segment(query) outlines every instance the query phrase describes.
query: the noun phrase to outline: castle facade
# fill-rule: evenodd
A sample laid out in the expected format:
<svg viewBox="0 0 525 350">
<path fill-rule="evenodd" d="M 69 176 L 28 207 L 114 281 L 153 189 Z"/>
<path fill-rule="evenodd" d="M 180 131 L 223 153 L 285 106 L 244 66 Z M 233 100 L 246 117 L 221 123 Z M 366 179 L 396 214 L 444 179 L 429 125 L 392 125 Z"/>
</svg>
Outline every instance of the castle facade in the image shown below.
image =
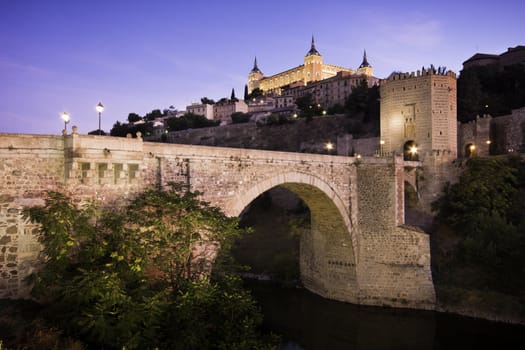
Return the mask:
<svg viewBox="0 0 525 350">
<path fill-rule="evenodd" d="M 248 75 L 248 88 L 249 94 L 258 87 L 265 94 L 273 94 L 280 95 L 282 91 L 285 87 L 296 86 L 304 86 L 312 82 L 324 80 L 335 76 L 341 72 L 345 72 L 351 75 L 355 74 L 369 76 L 373 76 L 373 69 L 367 60 L 365 51 L 363 62 L 357 70 L 349 68 L 323 63 L 323 57 L 316 48 L 314 38 L 312 37 L 311 47 L 304 58 L 304 63 L 298 66 L 276 74 L 266 77 L 259 68 L 257 63 L 257 59 L 255 59 L 253 68 Z"/>
</svg>

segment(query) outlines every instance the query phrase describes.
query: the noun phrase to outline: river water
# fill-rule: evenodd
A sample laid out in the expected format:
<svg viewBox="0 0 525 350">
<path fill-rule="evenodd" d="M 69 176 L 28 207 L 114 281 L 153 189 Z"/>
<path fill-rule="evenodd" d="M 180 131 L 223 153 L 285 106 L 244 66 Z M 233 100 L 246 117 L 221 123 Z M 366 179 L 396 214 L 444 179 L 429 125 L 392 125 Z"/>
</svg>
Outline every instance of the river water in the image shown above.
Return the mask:
<svg viewBox="0 0 525 350">
<path fill-rule="evenodd" d="M 282 349 L 289 350 L 343 349 L 368 350 L 389 349 L 416 350 L 437 349 L 525 349 L 525 327 L 486 321 L 435 312 L 360 306 L 324 299 L 304 289 L 294 288 L 281 288 L 271 283 L 248 281 L 247 286 L 261 306 L 264 316 L 264 324 L 265 330 L 280 334 L 283 340 Z"/>
</svg>

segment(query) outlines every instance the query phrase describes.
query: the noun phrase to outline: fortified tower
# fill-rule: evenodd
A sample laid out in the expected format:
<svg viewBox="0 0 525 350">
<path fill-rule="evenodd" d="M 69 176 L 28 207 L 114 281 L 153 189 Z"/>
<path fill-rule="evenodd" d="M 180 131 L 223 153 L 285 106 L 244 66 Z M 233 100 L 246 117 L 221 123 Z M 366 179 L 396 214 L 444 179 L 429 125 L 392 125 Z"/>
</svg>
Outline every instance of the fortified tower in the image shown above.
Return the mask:
<svg viewBox="0 0 525 350">
<path fill-rule="evenodd" d="M 386 79 L 381 81 L 380 88 L 381 101 L 380 106 L 380 119 L 381 137 L 383 152 L 394 152 L 403 153 L 406 159 L 423 160 L 425 156 L 433 154 L 446 154 L 455 158 L 457 154 L 457 120 L 456 97 L 456 74 L 441 67 L 436 69 L 432 66 L 428 69 L 424 68 L 416 73 L 393 73 Z"/>
<path fill-rule="evenodd" d="M 311 81 L 323 80 L 323 66 L 322 55 L 316 50 L 314 38 L 312 35 L 311 47 L 304 59 L 304 82 L 305 84 Z"/>
<path fill-rule="evenodd" d="M 254 89 L 259 88 L 260 82 L 260 81 L 264 76 L 260 69 L 258 67 L 257 63 L 257 59 L 255 56 L 254 65 L 248 76 L 248 92 L 251 93 Z"/>
</svg>

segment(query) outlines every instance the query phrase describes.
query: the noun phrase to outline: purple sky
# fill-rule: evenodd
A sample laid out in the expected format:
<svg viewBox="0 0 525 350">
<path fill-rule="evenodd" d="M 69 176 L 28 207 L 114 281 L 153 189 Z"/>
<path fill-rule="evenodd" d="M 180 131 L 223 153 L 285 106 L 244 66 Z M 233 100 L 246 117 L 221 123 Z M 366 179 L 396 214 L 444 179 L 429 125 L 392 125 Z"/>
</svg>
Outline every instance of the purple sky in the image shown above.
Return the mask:
<svg viewBox="0 0 525 350">
<path fill-rule="evenodd" d="M 364 48 L 377 77 L 385 78 L 393 71 L 414 71 L 425 65 L 445 66 L 459 73 L 462 62 L 477 52 L 499 54 L 516 45 L 525 45 L 525 0 L 476 1 L 364 1 L 340 0 L 267 1 L 93 0 L 3 0 L 0 4 L 0 132 L 20 133 L 59 134 L 63 126 L 60 115 L 65 110 L 72 116 L 71 125 L 77 125 L 81 134 L 98 128 L 98 117 L 95 106 L 100 100 L 106 107 L 102 115 L 102 128 L 108 131 L 117 120 L 126 121 L 128 113 L 133 112 L 143 115 L 155 108 L 164 109 L 172 105 L 180 109 L 204 96 L 214 99 L 229 97 L 232 87 L 241 98 L 255 54 L 261 71 L 268 75 L 302 64 L 313 34 L 324 62 L 354 68 L 360 65 Z"/>
</svg>

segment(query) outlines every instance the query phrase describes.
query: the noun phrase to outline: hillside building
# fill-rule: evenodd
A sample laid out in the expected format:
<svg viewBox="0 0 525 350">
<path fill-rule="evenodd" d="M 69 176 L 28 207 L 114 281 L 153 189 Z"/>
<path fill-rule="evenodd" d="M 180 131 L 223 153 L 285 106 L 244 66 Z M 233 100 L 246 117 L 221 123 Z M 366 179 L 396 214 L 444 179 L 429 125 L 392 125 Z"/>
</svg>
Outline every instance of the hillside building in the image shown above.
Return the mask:
<svg viewBox="0 0 525 350">
<path fill-rule="evenodd" d="M 214 120 L 214 109 L 212 104 L 194 103 L 190 104 L 192 105 L 186 107 L 186 112 L 194 114 L 203 116 L 210 120 Z"/>
<path fill-rule="evenodd" d="M 512 48 L 508 48 L 508 50 L 500 55 L 492 54 L 477 53 L 471 57 L 467 60 L 463 62 L 463 69 L 466 69 L 477 66 L 497 65 L 501 68 L 511 65 L 516 64 L 525 64 L 525 46 L 519 45 Z"/>
<path fill-rule="evenodd" d="M 341 72 L 345 72 L 350 75 L 356 74 L 369 77 L 373 75 L 373 68 L 367 61 L 365 51 L 363 62 L 357 70 L 325 63 L 322 56 L 316 48 L 314 39 L 312 36 L 311 46 L 305 57 L 303 64 L 279 73 L 266 77 L 259 68 L 255 57 L 254 65 L 248 76 L 248 91 L 251 93 L 254 89 L 259 88 L 266 94 L 271 94 L 280 95 L 284 87 L 305 86 L 310 82 L 322 81 L 329 78 L 334 77 Z"/>
<path fill-rule="evenodd" d="M 248 105 L 242 100 L 235 100 L 225 99 L 220 101 L 213 105 L 213 109 L 214 119 L 220 121 L 221 125 L 227 124 L 231 123 L 231 115 L 237 112 L 248 113 Z"/>
</svg>

